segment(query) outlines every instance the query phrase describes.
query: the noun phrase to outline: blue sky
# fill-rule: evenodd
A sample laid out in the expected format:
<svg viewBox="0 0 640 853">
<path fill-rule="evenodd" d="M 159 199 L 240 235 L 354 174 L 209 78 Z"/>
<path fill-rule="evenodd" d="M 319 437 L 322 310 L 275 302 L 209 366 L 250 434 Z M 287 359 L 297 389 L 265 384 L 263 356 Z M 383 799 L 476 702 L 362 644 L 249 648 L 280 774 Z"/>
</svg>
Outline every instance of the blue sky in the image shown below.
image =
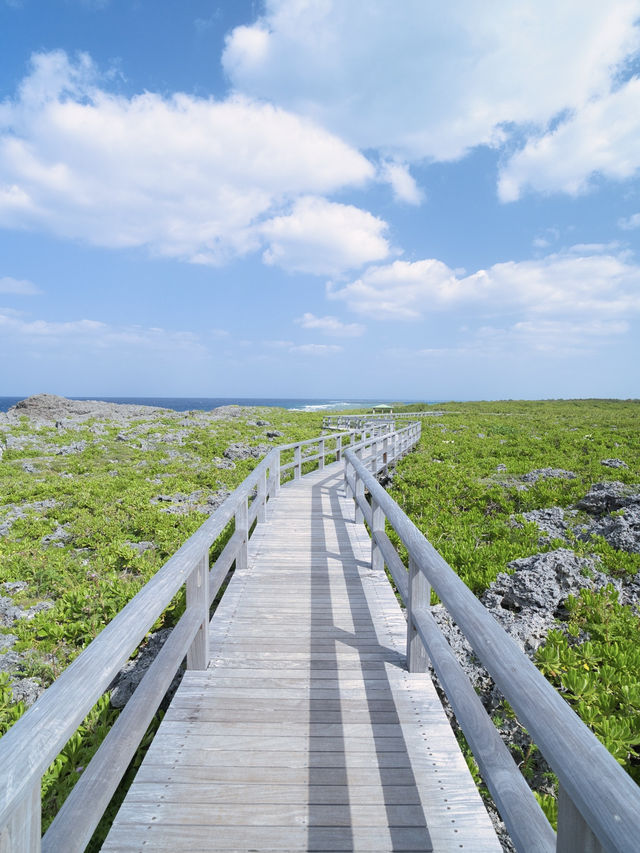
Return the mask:
<svg viewBox="0 0 640 853">
<path fill-rule="evenodd" d="M 283 0 L 226 2 L 143 0 L 0 0 L 0 396 L 48 392 L 70 395 L 297 396 L 410 399 L 474 399 L 572 397 L 638 397 L 640 352 L 640 0 L 581 0 L 435 4 L 417 0 Z"/>
</svg>

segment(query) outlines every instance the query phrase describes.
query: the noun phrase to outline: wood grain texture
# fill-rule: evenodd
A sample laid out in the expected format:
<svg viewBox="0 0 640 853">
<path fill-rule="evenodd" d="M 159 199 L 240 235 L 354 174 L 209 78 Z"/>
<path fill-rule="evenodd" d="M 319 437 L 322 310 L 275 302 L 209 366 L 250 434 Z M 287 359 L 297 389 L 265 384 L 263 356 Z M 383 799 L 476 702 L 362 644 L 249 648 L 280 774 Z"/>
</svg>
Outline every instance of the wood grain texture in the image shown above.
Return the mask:
<svg viewBox="0 0 640 853">
<path fill-rule="evenodd" d="M 235 572 L 209 628 L 210 662 L 207 672 L 187 672 L 105 843 L 103 850 L 360 850 L 364 851 L 439 850 L 500 851 L 500 847 L 428 675 L 410 675 L 405 668 L 406 623 L 383 570 L 371 567 L 371 542 L 364 526 L 353 521 L 353 505 L 346 500 L 342 467 L 333 462 L 323 469 L 284 484 L 270 504 L 267 522 L 259 522 L 249 543 L 247 567 Z"/>
</svg>

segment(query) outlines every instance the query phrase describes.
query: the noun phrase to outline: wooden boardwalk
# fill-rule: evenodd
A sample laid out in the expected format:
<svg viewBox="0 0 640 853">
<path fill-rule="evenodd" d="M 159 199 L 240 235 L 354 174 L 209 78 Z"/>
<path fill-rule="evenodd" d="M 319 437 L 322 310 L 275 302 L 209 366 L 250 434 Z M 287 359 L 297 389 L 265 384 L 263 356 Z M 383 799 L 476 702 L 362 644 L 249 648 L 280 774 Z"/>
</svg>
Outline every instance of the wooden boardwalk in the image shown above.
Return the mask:
<svg viewBox="0 0 640 853">
<path fill-rule="evenodd" d="M 259 523 L 249 543 L 249 568 L 235 573 L 211 623 L 209 669 L 186 673 L 102 849 L 106 851 L 188 850 L 247 851 L 501 851 L 499 844 L 428 675 L 407 673 L 405 665 L 406 622 L 385 575 L 371 569 L 371 543 L 364 525 L 354 523 L 354 505 L 343 493 L 343 465 L 336 463 L 284 485 L 268 506 L 269 520 Z"/>
</svg>

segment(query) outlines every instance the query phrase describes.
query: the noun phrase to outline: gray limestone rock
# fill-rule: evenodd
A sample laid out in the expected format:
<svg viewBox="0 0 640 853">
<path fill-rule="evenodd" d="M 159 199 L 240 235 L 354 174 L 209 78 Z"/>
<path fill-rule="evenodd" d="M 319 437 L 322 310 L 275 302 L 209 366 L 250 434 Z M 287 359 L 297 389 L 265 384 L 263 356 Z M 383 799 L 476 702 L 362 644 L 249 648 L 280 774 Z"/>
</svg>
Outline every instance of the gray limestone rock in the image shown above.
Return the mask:
<svg viewBox="0 0 640 853">
<path fill-rule="evenodd" d="M 58 524 L 54 531 L 42 537 L 41 541 L 43 545 L 50 545 L 56 547 L 62 547 L 71 539 L 71 535 L 67 529 L 67 525 L 62 525 Z"/>
<path fill-rule="evenodd" d="M 602 517 L 587 528 L 580 538 L 587 539 L 592 535 L 601 535 L 614 549 L 633 553 L 640 553 L 640 504 L 635 504 L 620 510 L 620 514 L 614 514 Z"/>
<path fill-rule="evenodd" d="M 21 618 L 23 612 L 22 608 L 14 604 L 12 599 L 6 596 L 0 596 L 0 626 L 5 627 L 11 627 L 17 619 Z"/>
<path fill-rule="evenodd" d="M 531 659 L 550 630 L 558 627 L 558 619 L 564 616 L 564 603 L 570 595 L 577 595 L 582 588 L 599 589 L 611 583 L 624 598 L 622 582 L 599 571 L 597 559 L 580 557 L 571 549 L 559 549 L 513 561 L 507 565 L 512 573 L 501 573 L 480 598 L 482 603 L 496 620 Z M 484 704 L 492 711 L 497 707 L 501 699 L 483 665 L 479 662 L 469 644 L 442 605 L 432 607 L 433 615 L 473 684 L 480 691 Z"/>
<path fill-rule="evenodd" d="M 21 401 L 7 411 L 9 418 L 16 419 L 24 415 L 37 422 L 46 423 L 63 423 L 63 419 L 70 419 L 75 422 L 80 422 L 90 418 L 111 419 L 145 417 L 158 413 L 166 414 L 167 410 L 155 407 L 141 405 L 108 403 L 103 401 L 90 400 L 86 401 L 72 400 L 52 394 L 36 394 Z"/>
<path fill-rule="evenodd" d="M 148 541 L 142 541 L 136 542 L 126 541 L 124 544 L 137 552 L 138 556 L 146 552 L 146 551 L 155 549 L 155 543 Z"/>
<path fill-rule="evenodd" d="M 215 457 L 212 462 L 213 466 L 218 469 L 228 469 L 230 470 L 235 469 L 236 465 L 231 459 L 226 459 L 219 457 Z"/>
<path fill-rule="evenodd" d="M 540 509 L 522 513 L 522 517 L 527 521 L 536 523 L 542 533 L 541 542 L 550 539 L 565 539 L 569 526 L 566 517 L 572 517 L 576 515 L 576 510 L 566 510 L 560 507 L 555 506 L 550 508 Z"/>
<path fill-rule="evenodd" d="M 5 582 L 0 584 L 0 588 L 11 594 L 22 591 L 27 588 L 28 584 L 23 581 L 16 581 L 14 582 Z"/>
<path fill-rule="evenodd" d="M 242 460 L 250 458 L 258 458 L 264 455 L 270 451 L 271 447 L 262 444 L 252 447 L 242 442 L 235 442 L 227 447 L 223 454 L 225 458 L 233 460 Z"/>
<path fill-rule="evenodd" d="M 17 636 L 12 634 L 6 634 L 0 633 L 0 655 L 4 656 L 4 654 L 10 650 L 15 644 L 17 640 Z M 4 671 L 2 664 L 2 657 L 0 657 L 0 671 Z"/>
<path fill-rule="evenodd" d="M 525 482 L 534 484 L 541 479 L 551 479 L 555 478 L 562 479 L 576 479 L 577 475 L 573 472 L 562 469 L 548 468 L 542 468 L 540 469 L 536 469 L 522 476 L 522 480 Z"/>
<path fill-rule="evenodd" d="M 140 650 L 137 656 L 129 661 L 120 671 L 112 683 L 110 700 L 113 707 L 118 708 L 124 707 L 129 699 L 155 659 L 158 653 L 171 633 L 171 629 L 162 629 L 150 635 L 146 643 Z M 173 680 L 168 694 L 172 695 L 180 681 L 183 670 L 179 670 Z"/>
<path fill-rule="evenodd" d="M 600 464 L 606 467 L 615 468 L 623 468 L 628 469 L 628 465 L 622 460 L 615 458 L 611 458 L 607 459 L 601 460 Z"/>
<path fill-rule="evenodd" d="M 45 500 L 25 503 L 20 505 L 14 504 L 10 504 L 0 507 L 0 512 L 4 513 L 4 517 L 0 522 L 0 537 L 8 534 L 14 522 L 18 519 L 26 517 L 28 511 L 33 511 L 38 514 L 43 510 L 54 508 L 59 503 L 54 499 L 47 499 Z"/>
<path fill-rule="evenodd" d="M 633 505 L 640 505 L 640 490 L 637 485 L 633 486 L 624 484 L 618 481 L 606 481 L 593 484 L 585 497 L 578 501 L 576 507 L 593 515 L 600 516 Z"/>
<path fill-rule="evenodd" d="M 82 440 L 70 444 L 59 447 L 56 450 L 56 455 L 60 455 L 65 456 L 77 454 L 82 452 L 88 447 L 88 441 Z"/>
<path fill-rule="evenodd" d="M 40 696 L 44 692 L 44 688 L 33 678 L 19 678 L 11 682 L 14 701 L 17 702 L 22 701 L 28 707 L 32 705 Z"/>
<path fill-rule="evenodd" d="M 226 499 L 230 493 L 227 489 L 221 489 L 206 496 L 204 490 L 197 490 L 190 494 L 178 493 L 172 495 L 162 494 L 151 499 L 151 504 L 163 504 L 159 511 L 171 514 L 186 514 L 194 510 L 207 514 L 213 513 Z"/>
</svg>

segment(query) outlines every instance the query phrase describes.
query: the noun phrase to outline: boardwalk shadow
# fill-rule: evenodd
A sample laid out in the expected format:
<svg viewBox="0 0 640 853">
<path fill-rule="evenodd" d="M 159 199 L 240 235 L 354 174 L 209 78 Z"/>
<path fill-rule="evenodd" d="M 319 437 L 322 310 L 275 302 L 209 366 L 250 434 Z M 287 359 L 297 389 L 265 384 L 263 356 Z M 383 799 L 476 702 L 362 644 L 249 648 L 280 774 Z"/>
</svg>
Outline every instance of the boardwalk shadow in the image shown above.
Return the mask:
<svg viewBox="0 0 640 853">
<path fill-rule="evenodd" d="M 380 644 L 357 567 L 371 566 L 356 557 L 349 533 L 355 523 L 344 518 L 335 473 L 312 488 L 312 515 L 323 520 L 323 528 L 312 537 L 309 723 L 309 804 L 308 851 L 365 849 L 366 839 L 376 836 L 376 850 L 388 825 L 390 851 L 431 851 L 432 846 L 390 684 L 385 669 L 385 661 L 403 668 L 405 658 L 393 649 Z M 334 528 L 341 553 L 327 539 L 327 526 Z M 340 604 L 331 589 L 347 589 Z M 352 620 L 353 633 L 338 624 L 346 619 Z"/>
</svg>

